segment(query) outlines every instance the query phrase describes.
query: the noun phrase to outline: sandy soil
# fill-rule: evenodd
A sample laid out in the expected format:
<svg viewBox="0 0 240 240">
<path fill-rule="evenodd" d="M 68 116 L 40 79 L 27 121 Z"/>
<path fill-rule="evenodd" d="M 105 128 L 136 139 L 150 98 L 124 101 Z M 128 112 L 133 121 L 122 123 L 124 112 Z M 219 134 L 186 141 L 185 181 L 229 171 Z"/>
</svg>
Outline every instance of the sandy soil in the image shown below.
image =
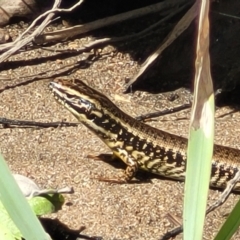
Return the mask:
<svg viewBox="0 0 240 240">
<path fill-rule="evenodd" d="M 165 217 L 169 213 L 181 221 L 183 200 L 183 183 L 164 179 L 148 174 L 143 176 L 150 181 L 139 184 L 126 184 L 120 185 L 101 182 L 93 178 L 101 176 L 115 176 L 121 174 L 121 169 L 117 169 L 110 164 L 86 158 L 88 154 L 97 155 L 101 153 L 109 153 L 109 149 L 94 135 L 81 124 L 77 127 L 41 128 L 10 128 L 1 126 L 0 133 L 0 150 L 13 172 L 28 176 L 35 180 L 41 187 L 57 187 L 72 186 L 75 191 L 74 195 L 66 196 L 66 203 L 61 211 L 53 215 L 75 230 L 81 226 L 86 226 L 84 234 L 101 236 L 106 240 L 130 240 L 157 239 L 166 232 L 176 226 Z M 86 57 L 86 55 L 62 57 L 56 53 L 40 49 L 15 54 L 8 62 L 4 64 L 0 73 L 0 117 L 14 119 L 46 122 L 63 121 L 76 122 L 75 118 L 61 106 L 56 103 L 47 86 L 52 79 L 38 80 L 23 84 L 29 75 L 39 75 L 53 69 L 57 71 L 65 65 Z M 79 68 L 76 72 L 64 77 L 69 78 L 78 78 L 101 91 L 112 99 L 123 110 L 133 116 L 175 106 L 187 101 L 188 97 L 184 89 L 178 90 L 178 98 L 174 101 L 169 101 L 169 96 L 173 93 L 163 93 L 149 97 L 148 93 L 139 92 L 123 95 L 125 80 L 131 78 L 139 70 L 139 62 L 128 52 L 122 52 L 115 46 L 107 46 L 99 50 L 100 59 L 92 62 L 85 68 Z M 239 148 L 239 113 L 235 113 L 223 118 L 218 118 L 216 125 L 216 143 Z M 185 111 L 173 115 L 162 117 L 156 122 L 150 122 L 149 124 L 182 136 L 187 136 L 189 111 Z M 204 239 L 211 239 L 224 221 L 226 213 L 230 211 L 238 199 L 237 195 L 231 194 L 226 203 L 221 207 L 207 216 Z M 54 49 L 71 49 L 91 41 L 91 36 L 54 45 Z M 220 193 L 210 189 L 209 204 L 217 200 Z M 231 111 L 227 106 L 218 110 L 217 115 Z M 7 26 L 17 32 L 23 31 L 17 26 Z M 240 238 L 240 232 L 235 238 Z M 175 239 L 182 239 L 181 235 Z M 122 164 L 119 168 L 125 168 Z"/>
</svg>

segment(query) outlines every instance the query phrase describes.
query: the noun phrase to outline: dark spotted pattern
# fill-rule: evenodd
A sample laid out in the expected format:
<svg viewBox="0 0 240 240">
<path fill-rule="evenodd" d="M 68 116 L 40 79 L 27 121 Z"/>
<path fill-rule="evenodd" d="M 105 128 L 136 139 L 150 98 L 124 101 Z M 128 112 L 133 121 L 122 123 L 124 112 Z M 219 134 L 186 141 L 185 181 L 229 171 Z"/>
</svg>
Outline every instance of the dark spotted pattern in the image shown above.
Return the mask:
<svg viewBox="0 0 240 240">
<path fill-rule="evenodd" d="M 71 112 L 75 115 L 77 119 L 85 125 L 103 140 L 113 152 L 117 156 L 121 158 L 128 166 L 126 170 L 126 175 L 124 181 L 130 180 L 139 168 L 174 179 L 180 180 L 184 180 L 185 174 L 187 139 L 156 129 L 136 120 L 123 112 L 109 100 L 106 96 L 91 88 L 79 80 L 74 80 L 70 81 L 57 79 L 49 85 L 58 101 L 62 104 Z M 222 188 L 226 186 L 228 181 L 233 179 L 239 169 L 239 162 L 240 150 L 235 149 L 218 145 L 215 145 L 212 163 L 211 181 L 209 185 Z M 233 189 L 240 192 L 240 185 L 238 182 Z"/>
</svg>

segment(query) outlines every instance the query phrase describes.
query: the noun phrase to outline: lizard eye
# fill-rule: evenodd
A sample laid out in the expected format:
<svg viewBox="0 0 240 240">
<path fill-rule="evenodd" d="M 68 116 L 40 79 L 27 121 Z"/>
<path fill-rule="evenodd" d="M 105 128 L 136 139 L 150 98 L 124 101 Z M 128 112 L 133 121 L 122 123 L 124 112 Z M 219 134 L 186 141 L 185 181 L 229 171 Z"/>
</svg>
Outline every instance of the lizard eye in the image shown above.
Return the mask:
<svg viewBox="0 0 240 240">
<path fill-rule="evenodd" d="M 84 107 L 87 111 L 91 111 L 89 110 L 93 108 L 93 107 L 92 103 L 89 101 L 85 99 L 81 98 L 79 98 L 78 103 L 79 104 L 80 104 L 83 109 Z"/>
<path fill-rule="evenodd" d="M 79 98 L 78 103 L 82 105 L 89 105 L 92 104 L 88 101 L 82 98 Z"/>
</svg>

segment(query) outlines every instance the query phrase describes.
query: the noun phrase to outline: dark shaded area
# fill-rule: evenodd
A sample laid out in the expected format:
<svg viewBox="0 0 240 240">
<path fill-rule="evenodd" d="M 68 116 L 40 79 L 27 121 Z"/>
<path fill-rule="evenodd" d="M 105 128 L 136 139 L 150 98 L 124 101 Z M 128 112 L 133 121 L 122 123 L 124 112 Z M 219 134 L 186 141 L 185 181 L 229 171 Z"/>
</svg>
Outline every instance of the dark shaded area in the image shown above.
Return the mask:
<svg viewBox="0 0 240 240">
<path fill-rule="evenodd" d="M 240 43 L 239 39 L 240 25 L 240 7 L 240 2 L 232 0 L 221 0 L 219 1 L 214 1 L 211 5 L 210 19 L 211 29 L 210 52 L 211 56 L 211 71 L 215 89 L 222 89 L 222 93 L 217 96 L 216 102 L 218 106 L 231 105 L 235 107 L 240 105 L 240 100 L 239 96 L 240 92 L 240 58 Z M 192 88 L 194 74 L 195 54 L 196 38 L 197 20 L 195 19 L 188 29 L 166 49 L 153 65 L 132 86 L 131 91 L 142 90 L 155 93 L 173 91 L 181 87 Z M 105 17 L 114 15 L 156 3 L 162 1 L 150 0 L 129 1 L 123 0 L 103 0 L 100 2 L 97 0 L 86 0 L 79 8 L 70 13 L 61 14 L 63 18 L 69 20 L 74 24 L 79 24 L 94 21 Z M 143 63 L 148 56 L 156 50 L 158 46 L 162 43 L 167 34 L 172 30 L 176 23 L 184 15 L 184 11 L 143 38 L 132 41 L 117 43 L 113 45 L 121 52 L 128 52 L 134 60 Z M 97 38 L 122 36 L 138 32 L 150 26 L 163 17 L 159 13 L 127 21 L 89 33 Z M 62 7 L 68 7 L 77 2 L 75 0 L 63 1 Z M 56 58 L 64 58 L 67 54 L 59 54 Z M 33 60 L 31 64 L 35 64 Z"/>
<path fill-rule="evenodd" d="M 224 0 L 212 3 L 210 15 L 211 33 L 211 41 L 210 46 L 212 73 L 215 89 L 222 89 L 222 93 L 218 96 L 216 101 L 219 106 L 226 105 L 239 105 L 240 84 L 239 80 L 240 74 L 239 62 L 240 50 L 239 32 L 240 28 L 240 20 L 234 17 L 240 16 L 240 2 L 232 0 L 228 1 Z M 192 84 L 194 75 L 196 32 L 197 20 L 195 20 L 187 30 L 171 45 L 164 52 L 152 67 L 132 86 L 132 90 L 143 90 L 156 93 L 157 92 L 173 91 L 181 87 L 192 88 Z M 179 14 L 176 18 L 171 20 L 149 36 L 133 42 L 127 42 L 115 45 L 119 51 L 130 53 L 133 58 L 141 63 L 156 49 L 183 14 Z M 79 16 L 81 16 L 81 21 L 86 22 L 138 8 L 161 1 L 111 1 L 109 0 L 101 1 L 101 8 L 95 7 L 100 2 L 91 0 L 84 3 L 79 11 Z M 151 16 L 147 16 L 136 20 L 132 20 L 96 31 L 92 34 L 97 37 L 125 35 L 130 33 L 139 31 L 159 20 L 159 14 L 152 14 Z"/>
<path fill-rule="evenodd" d="M 69 228 L 64 224 L 57 219 L 41 218 L 40 217 L 40 222 L 41 222 L 46 232 L 50 235 L 52 240 L 75 240 L 79 239 L 92 240 L 101 240 L 102 238 L 103 237 L 95 236 L 89 236 L 81 234 L 79 233 L 85 229 L 85 227 L 82 227 L 78 230 L 73 230 Z"/>
<path fill-rule="evenodd" d="M 122 0 L 100 0 L 102 1 L 96 0 L 85 0 L 78 9 L 74 10 L 71 14 L 71 18 L 76 21 L 89 22 L 97 20 L 101 18 L 104 18 L 108 16 L 112 16 L 118 14 L 147 6 L 153 4 L 161 2 L 164 2 L 161 0 L 140 0 L 136 1 Z M 67 8 L 71 6 L 77 2 L 77 0 L 66 0 L 62 2 L 62 7 L 67 7 Z M 68 12 L 63 16 L 69 16 Z M 80 20 L 79 18 L 80 15 Z"/>
<path fill-rule="evenodd" d="M 239 105 L 240 82 L 239 81 L 240 74 L 239 61 L 240 47 L 239 36 L 240 24 L 239 20 L 234 18 L 220 15 L 219 12 L 225 12 L 228 10 L 224 4 L 213 4 L 211 13 L 210 14 L 211 32 L 210 49 L 212 78 L 213 78 L 215 90 L 222 89 L 222 93 L 217 96 L 217 103 L 219 106 L 226 105 Z M 162 55 L 157 61 L 133 86 L 133 90 L 144 90 L 148 89 L 151 92 L 159 92 L 172 91 L 182 87 L 192 88 L 192 84 L 194 76 L 195 53 L 196 37 L 196 31 L 197 21 L 196 20 L 191 25 L 169 48 L 164 51 Z M 240 5 L 240 3 L 232 2 L 232 5 Z M 239 9 L 240 6 L 235 7 Z"/>
<path fill-rule="evenodd" d="M 240 58 L 240 35 L 239 31 L 240 27 L 240 2 L 232 0 L 228 1 L 224 0 L 212 3 L 210 15 L 211 33 L 210 47 L 211 61 L 211 69 L 215 90 L 221 89 L 222 93 L 217 96 L 216 102 L 218 106 L 231 105 L 235 107 L 240 105 L 240 100 L 239 96 L 240 92 Z M 132 86 L 131 91 L 142 90 L 154 93 L 173 91 L 181 87 L 192 88 L 194 73 L 197 19 L 195 20 L 185 32 L 167 48 L 157 60 Z M 162 1 L 152 0 L 126 1 L 127 0 L 102 0 L 100 4 L 98 0 L 89 0 L 84 2 L 81 6 L 72 12 L 62 14 L 63 18 L 73 22 L 73 24 L 77 24 L 89 22 L 109 16 L 111 16 Z M 136 62 L 143 63 L 148 56 L 154 52 L 179 19 L 183 16 L 184 12 L 164 24 L 150 34 L 143 38 L 114 44 L 118 51 L 129 53 Z M 138 32 L 150 26 L 163 17 L 159 14 L 150 14 L 152 15 L 127 21 L 92 32 L 90 33 L 97 38 L 122 36 Z M 20 62 L 2 63 L 1 69 L 18 67 Z M 63 1 L 61 7 L 71 7 L 77 0 Z M 57 56 L 52 57 L 47 60 L 52 60 L 67 57 L 68 53 L 62 53 Z M 40 63 L 47 59 L 35 59 Z M 36 64 L 35 60 L 26 64 Z M 70 55 L 74 55 L 79 53 L 71 53 Z M 46 8 L 46 4 L 42 7 Z"/>
</svg>

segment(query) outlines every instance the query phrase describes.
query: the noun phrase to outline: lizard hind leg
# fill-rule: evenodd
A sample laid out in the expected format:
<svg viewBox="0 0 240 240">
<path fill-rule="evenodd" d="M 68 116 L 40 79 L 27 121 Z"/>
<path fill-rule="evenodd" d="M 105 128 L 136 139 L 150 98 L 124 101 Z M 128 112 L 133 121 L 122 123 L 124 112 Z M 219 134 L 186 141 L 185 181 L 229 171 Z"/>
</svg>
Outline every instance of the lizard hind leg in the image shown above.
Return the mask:
<svg viewBox="0 0 240 240">
<path fill-rule="evenodd" d="M 129 156 L 128 155 L 127 159 L 123 159 L 125 160 L 124 162 L 128 165 L 125 171 L 124 172 L 123 176 L 119 177 L 107 178 L 99 177 L 93 179 L 97 179 L 100 181 L 106 182 L 117 183 L 121 184 L 130 182 L 135 175 L 138 170 L 138 164 L 136 160 L 133 157 Z M 115 161 L 117 158 L 119 161 L 119 157 L 115 154 L 113 152 L 113 154 L 109 160 L 109 155 L 108 157 L 108 161 Z M 97 155 L 97 159 L 94 156 L 94 160 L 98 160 L 100 156 L 102 158 L 102 154 L 98 156 Z M 99 159 L 104 161 L 106 160 L 104 159 Z"/>
</svg>

